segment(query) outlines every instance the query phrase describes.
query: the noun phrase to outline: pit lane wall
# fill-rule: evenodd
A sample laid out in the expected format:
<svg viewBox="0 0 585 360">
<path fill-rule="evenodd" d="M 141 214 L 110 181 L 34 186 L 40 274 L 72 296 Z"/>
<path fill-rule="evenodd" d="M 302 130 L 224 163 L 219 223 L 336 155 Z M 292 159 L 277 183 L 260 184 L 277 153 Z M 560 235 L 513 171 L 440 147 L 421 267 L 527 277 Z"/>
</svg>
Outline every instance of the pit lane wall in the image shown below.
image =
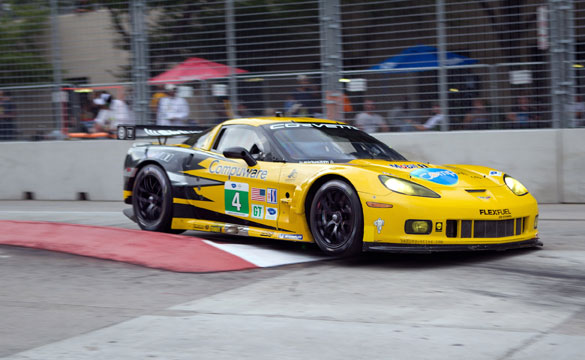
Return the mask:
<svg viewBox="0 0 585 360">
<path fill-rule="evenodd" d="M 585 129 L 565 129 L 561 130 L 531 130 L 407 133 L 381 133 L 374 136 L 396 149 L 410 160 L 443 164 L 471 164 L 489 166 L 510 174 L 521 180 L 541 203 L 585 203 Z M 10 142 L 0 143 L 0 164 L 3 172 L 0 178 L 0 199 L 9 200 L 25 199 L 28 193 L 38 200 L 77 200 L 81 198 L 118 201 L 122 199 L 122 172 L 124 157 L 132 142 L 111 140 L 73 140 L 69 141 L 27 142 Z"/>
</svg>

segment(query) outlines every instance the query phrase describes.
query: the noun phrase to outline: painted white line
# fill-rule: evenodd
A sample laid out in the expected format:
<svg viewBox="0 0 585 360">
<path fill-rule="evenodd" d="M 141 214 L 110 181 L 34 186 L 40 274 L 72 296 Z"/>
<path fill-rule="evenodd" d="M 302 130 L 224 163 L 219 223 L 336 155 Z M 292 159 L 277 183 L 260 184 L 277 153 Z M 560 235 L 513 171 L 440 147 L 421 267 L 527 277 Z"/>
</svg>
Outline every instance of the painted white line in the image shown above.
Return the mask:
<svg viewBox="0 0 585 360">
<path fill-rule="evenodd" d="M 290 251 L 279 250 L 248 244 L 237 244 L 219 243 L 208 240 L 202 240 L 206 243 L 210 245 L 239 257 L 259 267 L 269 267 L 290 264 L 317 261 L 329 258 L 324 256 L 320 256 L 301 254 Z"/>
</svg>

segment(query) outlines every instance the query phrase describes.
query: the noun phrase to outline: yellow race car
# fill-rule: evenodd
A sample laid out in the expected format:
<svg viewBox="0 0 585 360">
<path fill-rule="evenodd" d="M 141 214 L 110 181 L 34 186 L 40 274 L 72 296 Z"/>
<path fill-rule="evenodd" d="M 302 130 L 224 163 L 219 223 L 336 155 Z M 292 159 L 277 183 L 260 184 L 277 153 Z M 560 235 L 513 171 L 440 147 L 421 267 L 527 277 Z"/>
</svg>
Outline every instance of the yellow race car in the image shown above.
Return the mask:
<svg viewBox="0 0 585 360">
<path fill-rule="evenodd" d="M 474 165 L 438 165 L 409 161 L 393 149 L 355 127 L 340 122 L 310 118 L 293 118 L 274 117 L 229 120 L 205 131 L 193 131 L 152 127 L 119 127 L 121 139 L 140 130 L 152 136 L 191 135 L 181 145 L 135 144 L 129 151 L 124 166 L 124 201 L 133 207 L 125 212 L 145 230 L 176 233 L 191 230 L 303 242 L 314 242 L 327 254 L 338 256 L 352 255 L 365 249 L 398 252 L 506 249 L 541 246 L 537 232 L 538 203 L 518 180 L 498 170 Z"/>
</svg>

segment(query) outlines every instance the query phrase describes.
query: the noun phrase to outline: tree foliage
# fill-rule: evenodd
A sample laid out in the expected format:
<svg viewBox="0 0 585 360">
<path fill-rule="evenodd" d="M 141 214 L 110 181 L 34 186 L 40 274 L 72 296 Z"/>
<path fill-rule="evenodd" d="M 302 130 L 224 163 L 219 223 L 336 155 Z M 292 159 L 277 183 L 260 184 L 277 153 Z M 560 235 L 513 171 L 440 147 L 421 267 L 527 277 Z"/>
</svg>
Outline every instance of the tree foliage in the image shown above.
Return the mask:
<svg viewBox="0 0 585 360">
<path fill-rule="evenodd" d="M 52 68 L 46 59 L 46 52 L 43 48 L 43 43 L 47 43 L 47 34 L 49 9 L 43 6 L 44 2 L 34 1 L 13 1 L 3 2 L 3 7 L 0 13 L 0 86 L 26 85 L 52 82 Z"/>
</svg>

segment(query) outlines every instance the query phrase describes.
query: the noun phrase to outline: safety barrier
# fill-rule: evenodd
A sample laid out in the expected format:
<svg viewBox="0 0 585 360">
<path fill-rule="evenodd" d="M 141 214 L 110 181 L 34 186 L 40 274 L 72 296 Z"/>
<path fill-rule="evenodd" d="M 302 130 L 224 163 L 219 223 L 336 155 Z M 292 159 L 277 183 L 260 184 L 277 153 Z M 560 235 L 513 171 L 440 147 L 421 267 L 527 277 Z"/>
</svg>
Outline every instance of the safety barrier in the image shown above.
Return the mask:
<svg viewBox="0 0 585 360">
<path fill-rule="evenodd" d="M 376 136 L 400 152 L 409 159 L 440 164 L 454 164 L 459 163 L 483 165 L 496 168 L 520 179 L 541 203 L 585 203 L 585 141 L 585 129 L 571 129 L 547 130 L 528 130 L 476 131 L 407 133 L 381 133 Z M 105 200 L 118 201 L 122 199 L 122 171 L 125 154 L 133 142 L 110 140 L 79 140 L 73 141 L 13 142 L 0 144 L 0 165 L 3 170 L 0 179 L 0 199 L 9 200 L 27 199 L 48 200 Z"/>
</svg>

